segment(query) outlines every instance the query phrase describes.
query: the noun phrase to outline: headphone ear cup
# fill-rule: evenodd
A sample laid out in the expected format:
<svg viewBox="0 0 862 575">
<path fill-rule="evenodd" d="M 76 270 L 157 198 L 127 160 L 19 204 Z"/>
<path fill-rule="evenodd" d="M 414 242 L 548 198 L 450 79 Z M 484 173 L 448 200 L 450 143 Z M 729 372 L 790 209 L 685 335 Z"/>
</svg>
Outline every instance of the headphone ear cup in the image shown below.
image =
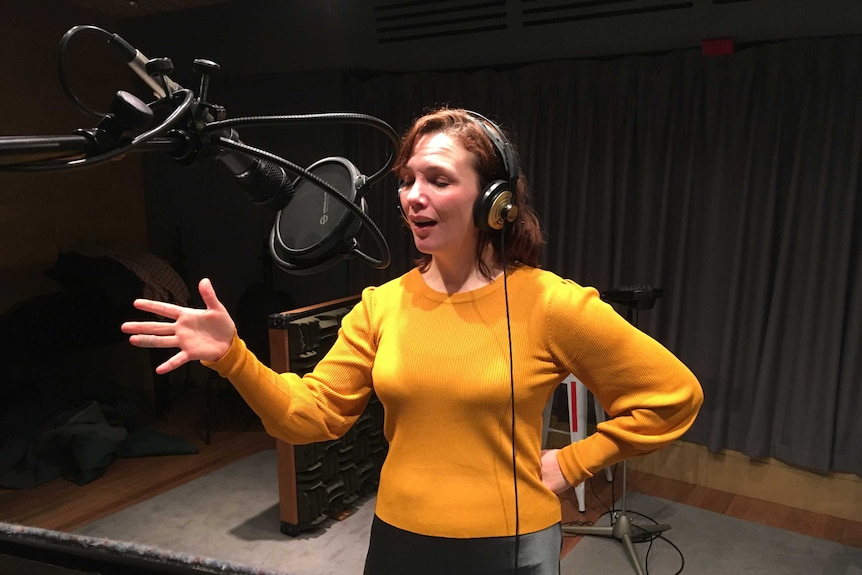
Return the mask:
<svg viewBox="0 0 862 575">
<path fill-rule="evenodd" d="M 473 208 L 473 217 L 475 225 L 484 232 L 491 233 L 503 229 L 507 223 L 513 222 L 517 214 L 517 208 L 514 204 L 513 194 L 509 189 L 508 183 L 503 180 L 496 180 L 486 187 L 477 198 Z"/>
</svg>

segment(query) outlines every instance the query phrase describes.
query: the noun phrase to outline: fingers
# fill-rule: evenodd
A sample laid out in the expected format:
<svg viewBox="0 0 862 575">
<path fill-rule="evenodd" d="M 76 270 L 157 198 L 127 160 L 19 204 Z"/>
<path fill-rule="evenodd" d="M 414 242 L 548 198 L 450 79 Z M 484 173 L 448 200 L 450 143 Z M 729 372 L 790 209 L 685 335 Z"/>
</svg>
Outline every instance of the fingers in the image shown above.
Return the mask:
<svg viewBox="0 0 862 575">
<path fill-rule="evenodd" d="M 162 375 L 174 370 L 188 362 L 188 356 L 183 352 L 179 352 L 163 363 L 158 366 L 155 370 L 157 374 Z"/>
<path fill-rule="evenodd" d="M 173 323 L 163 322 L 124 322 L 121 326 L 121 332 L 134 335 L 141 334 L 163 336 L 174 335 L 175 331 L 175 327 Z"/>
<path fill-rule="evenodd" d="M 541 458 L 542 474 L 542 481 L 545 486 L 555 493 L 559 494 L 568 489 L 569 485 L 560 468 L 557 458 L 558 449 L 550 449 L 548 450 L 543 450 Z"/>
<path fill-rule="evenodd" d="M 144 334 L 138 334 L 130 336 L 129 341 L 133 346 L 145 348 L 174 348 L 179 347 L 177 340 L 173 335 L 165 336 L 159 336 L 146 333 Z"/>
<path fill-rule="evenodd" d="M 217 297 L 211 282 L 208 278 L 203 278 L 199 283 L 198 290 L 207 309 L 221 310 L 224 309 L 220 301 Z"/>
<path fill-rule="evenodd" d="M 152 313 L 164 317 L 177 320 L 183 308 L 176 305 L 164 302 L 145 299 L 136 299 L 133 303 L 134 307 L 139 310 Z"/>
</svg>

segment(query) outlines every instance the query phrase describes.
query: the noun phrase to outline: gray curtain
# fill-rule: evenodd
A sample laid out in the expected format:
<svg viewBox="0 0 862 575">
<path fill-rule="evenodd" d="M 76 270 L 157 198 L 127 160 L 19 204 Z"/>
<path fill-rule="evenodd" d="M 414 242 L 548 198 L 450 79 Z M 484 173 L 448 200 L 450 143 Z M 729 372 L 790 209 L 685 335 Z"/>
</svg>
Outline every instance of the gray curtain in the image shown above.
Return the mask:
<svg viewBox="0 0 862 575">
<path fill-rule="evenodd" d="M 638 325 L 674 351 L 698 376 L 707 395 L 702 414 L 685 438 L 714 450 L 733 449 L 755 458 L 770 457 L 820 472 L 839 471 L 861 474 L 862 418 L 854 417 L 860 403 L 862 315 L 862 196 L 858 169 L 862 139 L 862 37 L 842 37 L 781 42 L 744 49 L 731 56 L 706 58 L 696 50 L 604 60 L 547 62 L 500 70 L 423 73 L 355 78 L 348 85 L 348 108 L 383 118 L 400 132 L 427 107 L 446 104 L 473 108 L 499 120 L 516 142 L 548 237 L 544 261 L 547 269 L 603 290 L 626 284 L 647 284 L 664 290 L 654 309 L 638 313 Z M 369 209 L 392 246 L 393 265 L 380 273 L 356 263 L 350 272 L 354 291 L 405 272 L 414 254 L 395 214 L 394 177 L 369 195 Z M 368 139 L 354 142 L 360 157 L 377 158 L 384 146 Z"/>
</svg>

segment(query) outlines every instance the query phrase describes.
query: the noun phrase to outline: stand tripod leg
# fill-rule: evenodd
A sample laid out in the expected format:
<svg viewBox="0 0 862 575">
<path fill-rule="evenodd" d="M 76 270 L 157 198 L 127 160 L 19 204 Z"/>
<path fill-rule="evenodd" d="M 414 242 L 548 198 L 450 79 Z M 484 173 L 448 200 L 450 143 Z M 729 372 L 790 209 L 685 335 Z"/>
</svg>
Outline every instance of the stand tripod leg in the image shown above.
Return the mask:
<svg viewBox="0 0 862 575">
<path fill-rule="evenodd" d="M 620 515 L 613 526 L 614 536 L 622 542 L 624 550 L 629 561 L 634 570 L 637 575 L 644 575 L 639 560 L 633 545 L 632 534 L 632 530 L 633 524 L 627 515 Z M 639 530 L 646 532 L 655 533 L 661 532 L 651 528 L 662 527 L 670 528 L 670 526 L 660 526 L 654 525 L 649 528 L 643 528 L 639 526 L 634 526 Z"/>
<path fill-rule="evenodd" d="M 612 527 L 606 526 L 562 526 L 562 532 L 570 534 L 601 536 L 616 539 L 622 543 L 626 555 L 636 574 L 640 575 L 644 573 L 634 548 L 633 542 L 642 538 L 650 538 L 671 528 L 668 524 L 649 525 L 645 526 L 633 525 L 628 515 L 619 515 Z"/>
<path fill-rule="evenodd" d="M 636 574 L 637 575 L 644 575 L 642 570 L 635 550 L 629 534 L 624 534 L 621 539 L 625 553 Z"/>
<path fill-rule="evenodd" d="M 647 540 L 671 528 L 670 524 L 657 524 L 645 525 L 633 524 L 631 520 L 626 513 L 626 463 L 624 460 L 622 467 L 623 492 L 621 502 L 621 509 L 612 526 L 590 526 L 562 525 L 563 533 L 572 534 L 601 536 L 616 539 L 622 543 L 626 555 L 636 574 L 643 575 L 643 571 L 633 545 L 634 541 Z"/>
</svg>

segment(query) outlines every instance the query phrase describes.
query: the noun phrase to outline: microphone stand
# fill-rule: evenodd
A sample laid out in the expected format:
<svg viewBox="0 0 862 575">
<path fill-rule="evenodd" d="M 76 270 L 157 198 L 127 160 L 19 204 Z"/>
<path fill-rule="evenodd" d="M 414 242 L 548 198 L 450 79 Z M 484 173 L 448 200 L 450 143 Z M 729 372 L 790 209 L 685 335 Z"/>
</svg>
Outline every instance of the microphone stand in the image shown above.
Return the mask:
<svg viewBox="0 0 862 575">
<path fill-rule="evenodd" d="M 615 539 L 621 542 L 626 556 L 637 575 L 645 575 L 633 545 L 633 540 L 651 539 L 672 528 L 669 524 L 641 525 L 633 523 L 627 513 L 627 468 L 625 459 L 622 463 L 622 492 L 620 509 L 612 511 L 610 526 L 591 526 L 563 525 L 562 531 L 568 534 L 602 536 Z M 652 309 L 656 300 L 662 296 L 662 290 L 648 286 L 626 286 L 602 292 L 602 300 L 626 306 L 626 319 L 636 327 L 638 322 L 638 313 L 640 309 Z"/>
</svg>

